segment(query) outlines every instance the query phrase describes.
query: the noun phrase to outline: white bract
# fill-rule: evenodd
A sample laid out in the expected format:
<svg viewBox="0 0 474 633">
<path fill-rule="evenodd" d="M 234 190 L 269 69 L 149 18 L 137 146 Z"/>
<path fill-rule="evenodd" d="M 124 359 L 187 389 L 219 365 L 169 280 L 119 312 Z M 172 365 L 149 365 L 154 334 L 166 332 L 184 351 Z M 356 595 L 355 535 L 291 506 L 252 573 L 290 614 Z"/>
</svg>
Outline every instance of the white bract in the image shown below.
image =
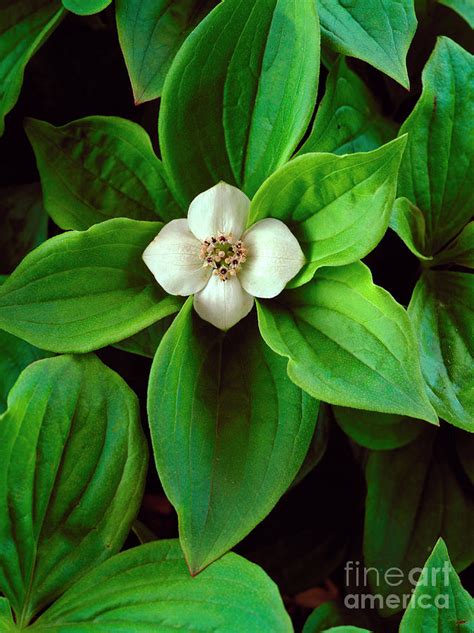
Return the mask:
<svg viewBox="0 0 474 633">
<path fill-rule="evenodd" d="M 245 231 L 249 213 L 250 201 L 245 194 L 233 186 L 222 182 L 197 196 L 190 205 L 187 219 L 176 219 L 165 225 L 143 254 L 144 261 L 158 282 L 169 294 L 185 296 L 194 295 L 194 307 L 200 317 L 222 330 L 227 330 L 247 315 L 253 307 L 254 297 L 271 298 L 278 295 L 303 266 L 305 258 L 296 238 L 280 220 L 269 218 L 261 220 Z"/>
</svg>

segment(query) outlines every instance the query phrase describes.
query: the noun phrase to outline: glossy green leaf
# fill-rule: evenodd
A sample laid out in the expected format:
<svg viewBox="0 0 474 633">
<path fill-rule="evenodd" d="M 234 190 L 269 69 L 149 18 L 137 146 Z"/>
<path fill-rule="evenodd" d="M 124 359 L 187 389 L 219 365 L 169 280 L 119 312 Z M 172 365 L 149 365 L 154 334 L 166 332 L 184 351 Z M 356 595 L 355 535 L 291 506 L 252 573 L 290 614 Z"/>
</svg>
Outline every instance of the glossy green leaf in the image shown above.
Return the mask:
<svg viewBox="0 0 474 633">
<path fill-rule="evenodd" d="M 292 229 L 305 254 L 307 262 L 295 279 L 290 282 L 290 286 L 298 286 L 310 280 L 318 268 L 325 266 L 339 266 L 352 263 L 368 254 L 379 243 L 387 228 L 396 192 L 397 174 L 405 143 L 404 139 L 398 139 L 370 152 L 339 156 L 328 154 L 309 154 L 296 158 L 280 169 L 263 184 L 251 204 L 249 225 L 268 216 L 280 219 Z"/>
<path fill-rule="evenodd" d="M 9 396 L 8 409 L 0 418 L 0 540 L 0 590 L 9 600 L 21 625 L 27 624 L 35 613 L 51 602 L 91 567 L 108 558 L 121 548 L 140 505 L 147 465 L 146 445 L 139 421 L 138 400 L 119 375 L 104 366 L 94 355 L 86 356 L 64 356 L 38 361 L 24 371 Z"/>
<path fill-rule="evenodd" d="M 165 540 L 140 546 L 115 556 L 85 576 L 40 617 L 32 629 L 39 632 L 58 633 L 68 630 L 77 633 L 111 633 L 149 633 L 155 631 L 161 633 L 174 633 L 178 630 L 187 631 L 199 630 L 205 633 L 291 633 L 293 629 L 276 586 L 259 567 L 234 554 L 227 555 L 194 578 L 189 575 L 178 541 Z"/>
<path fill-rule="evenodd" d="M 8 393 L 13 386 L 21 372 L 31 363 L 42 358 L 49 356 L 49 353 L 39 349 L 20 339 L 0 329 L 0 414 L 6 409 Z"/>
<path fill-rule="evenodd" d="M 399 633 L 427 632 L 436 631 L 442 633 L 468 633 L 474 629 L 474 600 L 462 586 L 459 578 L 452 566 L 446 546 L 443 540 L 439 539 L 425 564 L 409 605 L 400 624 Z"/>
<path fill-rule="evenodd" d="M 433 255 L 456 236 L 471 218 L 474 206 L 474 122 L 474 58 L 457 44 L 445 37 L 441 37 L 423 72 L 423 92 L 413 111 L 401 128 L 400 134 L 408 133 L 408 142 L 400 170 L 398 195 L 407 198 L 423 212 L 426 225 L 426 240 L 425 255 Z"/>
<path fill-rule="evenodd" d="M 396 198 L 390 219 L 390 227 L 400 238 L 411 252 L 419 259 L 424 261 L 428 261 L 433 259 L 431 255 L 424 255 L 427 251 L 426 240 L 426 224 L 424 215 L 421 210 L 409 201 L 406 197 Z"/>
<path fill-rule="evenodd" d="M 185 207 L 198 194 L 221 180 L 237 185 L 251 197 L 265 179 L 291 156 L 308 125 L 315 104 L 319 69 L 319 29 L 314 0 L 264 0 L 254 3 L 243 0 L 225 0 L 189 36 L 176 57 L 165 81 L 160 114 L 160 140 L 164 163 L 179 199 Z"/>
<path fill-rule="evenodd" d="M 35 152 L 43 190 L 45 208 L 59 227 L 66 229 L 84 230 L 96 223 L 115 217 L 127 217 L 140 220 L 168 220 L 182 215 L 165 182 L 163 167 L 153 150 L 149 136 L 139 125 L 117 117 L 94 116 L 74 121 L 62 127 L 55 127 L 43 121 L 28 118 L 26 130 Z"/>
<path fill-rule="evenodd" d="M 416 569 L 422 566 L 427 553 L 441 536 L 446 539 L 452 555 L 453 563 L 459 571 L 465 568 L 473 561 L 474 549 L 473 542 L 465 537 L 474 530 L 474 509 L 469 495 L 464 489 L 447 458 L 444 439 L 438 430 L 428 429 L 410 445 L 391 451 L 376 451 L 370 454 L 366 472 L 368 490 L 366 504 L 364 551 L 366 567 L 376 568 L 378 573 L 367 574 L 375 592 L 385 598 L 391 594 L 399 597 L 410 594 L 417 578 Z M 391 568 L 399 568 L 404 575 L 385 581 L 385 572 Z M 397 605 L 385 603 L 382 612 L 386 615 L 402 609 L 403 603 Z"/>
<path fill-rule="evenodd" d="M 116 13 L 118 34 L 131 82 L 136 105 L 158 98 L 161 94 L 164 80 L 174 57 L 188 34 L 216 4 L 217 0 L 150 0 L 116 0 Z"/>
<path fill-rule="evenodd" d="M 347 153 L 364 152 L 375 149 L 396 136 L 396 129 L 393 123 L 381 115 L 379 106 L 373 96 L 359 76 L 349 68 L 345 59 L 341 55 L 331 69 L 326 82 L 326 88 L 324 96 L 318 108 L 311 133 L 298 153 L 299 155 L 311 152 L 331 152 L 339 155 Z"/>
<path fill-rule="evenodd" d="M 1 272 L 10 273 L 27 253 L 46 239 L 48 218 L 43 208 L 39 184 L 35 183 L 26 185 L 12 186 L 0 189 L 0 215 L 2 219 L 0 236 Z"/>
<path fill-rule="evenodd" d="M 58 0 L 13 0 L 0 5 L 0 22 L 1 26 L 0 41 L 0 136 L 4 132 L 4 116 L 12 110 L 20 94 L 25 68 L 30 59 L 59 23 L 64 13 Z"/>
<path fill-rule="evenodd" d="M 166 493 L 178 512 L 181 544 L 189 567 L 193 574 L 206 567 L 238 542 L 266 516 L 293 481 L 307 453 L 317 419 L 318 402 L 307 396 L 288 379 L 285 369 L 286 364 L 264 344 L 251 317 L 224 334 L 200 319 L 194 312 L 190 298 L 160 343 L 150 374 L 148 411 L 156 465 Z"/>
<path fill-rule="evenodd" d="M 360 262 L 348 266 L 321 269 L 312 281 L 299 289 L 287 291 L 272 301 L 257 302 L 260 331 L 267 344 L 277 353 L 288 358 L 288 374 L 295 383 L 314 397 L 330 403 L 362 409 L 418 417 L 437 425 L 437 417 L 427 398 L 416 351 L 416 341 L 406 312 L 385 290 L 373 284 L 369 269 Z"/>
<path fill-rule="evenodd" d="M 412 0 L 400 0 L 395 2 L 391 0 L 319 0 L 318 5 L 323 41 L 337 51 L 346 55 L 362 59 L 391 77 L 405 87 L 409 88 L 409 80 L 406 65 L 406 55 L 416 29 L 417 22 Z"/>
<path fill-rule="evenodd" d="M 16 270 L 0 288 L 0 327 L 40 348 L 58 352 L 87 352 L 121 340 L 138 332 L 164 317 L 177 311 L 181 303 L 178 298 L 167 295 L 159 286 L 141 259 L 142 253 L 159 231 L 162 224 L 155 222 L 147 222 L 118 218 L 101 223 L 84 232 L 68 232 L 50 239 L 27 256 Z"/>
<path fill-rule="evenodd" d="M 77 14 L 82 16 L 87 15 L 91 15 L 99 12 L 103 10 L 111 4 L 112 0 L 62 0 L 64 7 L 70 11 Z"/>
<path fill-rule="evenodd" d="M 470 0 L 437 0 L 442 4 L 453 9 L 457 13 L 468 23 L 470 27 L 474 29 L 474 3 Z"/>
<path fill-rule="evenodd" d="M 411 442 L 422 433 L 426 426 L 422 423 L 406 417 L 394 414 L 385 414 L 378 412 L 362 411 L 345 407 L 333 406 L 334 417 L 343 431 L 360 445 L 370 449 L 394 449 L 405 445 Z"/>
<path fill-rule="evenodd" d="M 132 353 L 151 358 L 153 358 L 160 343 L 164 335 L 174 319 L 174 314 L 161 319 L 147 328 L 115 344 L 114 347 Z"/>
<path fill-rule="evenodd" d="M 474 269 L 474 222 L 470 221 L 464 228 L 458 236 L 444 249 L 437 254 L 434 259 L 434 265 L 447 264 L 453 264 L 464 267 Z"/>
<path fill-rule="evenodd" d="M 429 390 L 429 396 L 439 416 L 454 425 L 469 431 L 474 431 L 474 343 L 472 335 L 472 322 L 474 311 L 474 278 L 468 273 L 437 271 L 425 271 L 416 286 L 409 306 L 409 314 L 414 326 L 419 342 L 422 371 Z"/>
</svg>

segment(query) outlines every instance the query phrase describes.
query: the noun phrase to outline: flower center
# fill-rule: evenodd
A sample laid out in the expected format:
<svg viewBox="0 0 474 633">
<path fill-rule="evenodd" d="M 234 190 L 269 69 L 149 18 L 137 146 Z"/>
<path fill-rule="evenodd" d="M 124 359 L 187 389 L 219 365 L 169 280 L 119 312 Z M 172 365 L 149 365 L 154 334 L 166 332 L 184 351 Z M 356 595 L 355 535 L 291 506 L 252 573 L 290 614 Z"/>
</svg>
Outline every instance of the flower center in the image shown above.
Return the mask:
<svg viewBox="0 0 474 633">
<path fill-rule="evenodd" d="M 239 272 L 242 264 L 246 261 L 247 254 L 247 250 L 241 240 L 233 241 L 232 235 L 219 234 L 211 237 L 203 241 L 200 252 L 200 258 L 203 262 L 203 266 L 213 268 L 213 274 L 218 276 L 224 282 Z"/>
</svg>

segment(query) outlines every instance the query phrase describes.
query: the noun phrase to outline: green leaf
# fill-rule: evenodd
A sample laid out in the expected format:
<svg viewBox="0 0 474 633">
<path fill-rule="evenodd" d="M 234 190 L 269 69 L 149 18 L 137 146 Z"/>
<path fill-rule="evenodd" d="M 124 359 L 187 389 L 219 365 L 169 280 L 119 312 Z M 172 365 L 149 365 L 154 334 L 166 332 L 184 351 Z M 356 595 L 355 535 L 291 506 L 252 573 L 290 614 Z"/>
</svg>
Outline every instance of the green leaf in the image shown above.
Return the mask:
<svg viewBox="0 0 474 633">
<path fill-rule="evenodd" d="M 161 340 L 173 321 L 174 315 L 162 318 L 157 322 L 130 337 L 118 342 L 113 346 L 119 349 L 146 357 L 153 358 Z"/>
<path fill-rule="evenodd" d="M 438 253 L 434 259 L 434 265 L 447 264 L 453 264 L 464 267 L 474 269 L 474 222 L 470 221 L 464 228 L 458 236 L 443 250 Z"/>
<path fill-rule="evenodd" d="M 53 0 L 17 0 L 3 4 L 0 8 L 0 22 L 2 26 L 0 36 L 0 136 L 4 132 L 4 118 L 12 109 L 16 103 L 21 90 L 25 68 L 30 59 L 59 23 L 64 13 L 59 1 Z"/>
<path fill-rule="evenodd" d="M 64 7 L 70 11 L 76 14 L 81 16 L 90 15 L 97 13 L 103 10 L 111 4 L 112 0 L 62 0 Z"/>
<path fill-rule="evenodd" d="M 320 403 L 316 427 L 306 456 L 292 484 L 292 488 L 297 485 L 320 463 L 326 452 L 328 445 L 332 418 L 329 405 L 325 403 Z"/>
<path fill-rule="evenodd" d="M 181 544 L 191 573 L 197 573 L 235 545 L 266 516 L 293 481 L 307 453 L 317 419 L 318 403 L 298 389 L 286 376 L 285 363 L 264 344 L 251 317 L 225 334 L 198 318 L 189 299 L 164 337 L 157 352 L 150 375 L 148 410 L 155 460 L 165 492 L 178 512 Z"/>
<path fill-rule="evenodd" d="M 425 425 L 410 418 L 398 415 L 367 411 L 362 411 L 345 407 L 333 406 L 333 411 L 335 419 L 344 432 L 360 445 L 369 449 L 384 450 L 398 448 L 411 442 L 423 432 Z"/>
<path fill-rule="evenodd" d="M 225 0 L 188 37 L 175 59 L 165 81 L 160 114 L 160 140 L 165 168 L 169 174 L 178 199 L 185 207 L 196 195 L 223 180 L 242 189 L 251 197 L 264 180 L 277 168 L 289 159 L 307 127 L 315 104 L 319 69 L 319 29 L 314 0 L 264 0 L 254 3 L 247 0 Z"/>
<path fill-rule="evenodd" d="M 79 633 L 101 632 L 148 633 L 152 630 L 161 633 L 174 633 L 178 630 L 188 631 L 197 630 L 207 633 L 220 631 L 228 633 L 291 633 L 293 629 L 275 584 L 259 567 L 234 554 L 227 555 L 194 578 L 190 577 L 178 541 L 166 540 L 139 546 L 115 556 L 92 571 L 72 588 L 38 619 L 33 628 L 39 632 L 58 633 L 69 630 Z"/>
<path fill-rule="evenodd" d="M 24 371 L 9 396 L 8 409 L 0 419 L 0 526 L 0 590 L 10 601 L 20 626 L 26 625 L 37 612 L 52 601 L 89 569 L 121 549 L 139 507 L 147 466 L 147 450 L 139 419 L 138 402 L 134 394 L 117 374 L 106 367 L 94 356 L 64 356 L 38 361 Z"/>
<path fill-rule="evenodd" d="M 217 0 L 176 0 L 172 3 L 168 0 L 116 0 L 116 11 L 117 25 L 120 43 L 130 78 L 136 105 L 158 98 L 161 94 L 163 83 L 172 61 L 181 45 L 189 33 L 215 5 Z"/>
<path fill-rule="evenodd" d="M 295 290 L 286 291 L 277 300 L 257 302 L 260 331 L 267 344 L 277 353 L 288 358 L 288 374 L 293 381 L 312 396 L 330 403 L 362 409 L 418 417 L 437 425 L 437 417 L 427 398 L 416 351 L 416 341 L 406 312 L 385 290 L 373 284 L 369 269 L 359 262 L 349 266 L 322 269 L 309 284 Z"/>
<path fill-rule="evenodd" d="M 17 628 L 14 623 L 12 614 L 8 599 L 0 597 L 0 630 L 5 633 L 17 630 Z"/>
<path fill-rule="evenodd" d="M 416 569 L 421 567 L 428 551 L 432 548 L 440 536 L 446 539 L 452 553 L 455 567 L 460 570 L 466 568 L 472 561 L 474 554 L 473 543 L 465 537 L 474 530 L 474 513 L 471 499 L 457 479 L 456 472 L 447 459 L 444 435 L 434 429 L 428 429 L 411 444 L 391 451 L 376 451 L 370 454 L 366 472 L 368 490 L 366 504 L 364 550 L 366 566 L 378 570 L 367 575 L 375 592 L 385 598 L 392 593 L 401 600 L 398 604 L 385 602 L 382 612 L 385 616 L 403 608 L 403 596 L 410 595 L 416 578 Z M 395 567 L 403 572 L 395 581 L 393 576 L 386 581 L 386 571 Z"/>
<path fill-rule="evenodd" d="M 313 127 L 308 138 L 298 153 L 299 155 L 311 152 L 328 152 L 340 155 L 346 153 L 365 152 L 375 149 L 396 136 L 396 128 L 392 122 L 382 116 L 378 105 L 371 93 L 357 74 L 350 69 L 344 57 L 340 56 L 337 61 L 331 69 L 327 79 L 325 93 L 317 112 Z"/>
<path fill-rule="evenodd" d="M 101 221 L 116 217 L 127 217 L 140 220 L 168 220 L 179 217 L 181 213 L 166 184 L 162 165 L 153 150 L 149 136 L 139 125 L 117 117 L 95 116 L 77 120 L 59 128 L 42 121 L 28 118 L 26 125 L 27 134 L 35 152 L 43 189 L 45 208 L 60 228 L 83 230 Z"/>
<path fill-rule="evenodd" d="M 25 341 L 0 329 L 0 414 L 6 409 L 8 393 L 13 386 L 21 372 L 31 363 L 42 358 L 48 357 L 50 354 L 31 345 Z"/>
<path fill-rule="evenodd" d="M 167 295 L 159 286 L 141 259 L 142 253 L 162 227 L 159 222 L 143 222 L 121 218 L 97 224 L 85 232 L 68 232 L 48 240 L 27 256 L 16 270 L 0 288 L 0 327 L 38 347 L 57 352 L 87 352 L 121 340 L 138 332 L 164 317 L 177 311 L 182 301 L 178 298 Z"/>
<path fill-rule="evenodd" d="M 390 220 L 390 227 L 400 238 L 411 252 L 422 261 L 433 260 L 432 256 L 423 254 L 427 252 L 426 241 L 426 226 L 425 217 L 418 207 L 413 204 L 406 198 L 402 197 L 395 200 Z"/>
<path fill-rule="evenodd" d="M 469 633 L 474 627 L 474 600 L 462 586 L 459 578 L 452 566 L 446 546 L 443 540 L 439 539 L 425 564 L 409 605 L 400 624 L 399 633 L 412 633 L 416 631 L 431 631 Z"/>
<path fill-rule="evenodd" d="M 415 32 L 417 23 L 413 4 L 413 0 L 402 0 L 395 2 L 391 0 L 319 0 L 318 5 L 323 41 L 334 49 L 342 54 L 362 59 L 391 77 L 407 89 L 409 88 L 409 80 L 406 65 L 406 55 Z"/>
<path fill-rule="evenodd" d="M 0 235 L 0 250 L 2 254 L 2 271 L 9 273 L 18 265 L 23 257 L 47 238 L 47 228 L 48 218 L 43 208 L 39 183 L 7 187 L 0 190 L 0 215 L 2 219 L 2 229 Z"/>
<path fill-rule="evenodd" d="M 472 28 L 474 28 L 474 5 L 472 0 L 437 0 L 442 4 L 450 8 L 460 15 L 469 25 Z"/>
<path fill-rule="evenodd" d="M 290 287 L 298 286 L 310 280 L 321 266 L 339 266 L 351 263 L 367 255 L 379 242 L 387 229 L 396 192 L 397 174 L 406 140 L 398 139 L 370 152 L 339 156 L 328 154 L 309 154 L 296 158 L 280 169 L 263 184 L 251 204 L 249 225 L 265 217 L 277 218 L 288 224 L 297 238 L 305 254 L 307 262 L 299 274 L 290 283 Z"/>
<path fill-rule="evenodd" d="M 362 631 L 368 631 L 365 629 L 349 626 L 349 622 L 355 622 L 359 623 L 363 618 L 363 612 L 358 611 L 356 612 L 345 608 L 343 605 L 333 601 L 329 601 L 322 604 L 314 610 L 305 623 L 302 633 L 322 633 L 328 631 L 345 631 L 349 630 Z"/>
<path fill-rule="evenodd" d="M 340 626 L 336 627 L 333 627 L 329 629 L 325 629 L 324 633 L 372 633 L 367 629 L 363 629 L 358 627 L 350 626 Z"/>
<path fill-rule="evenodd" d="M 401 127 L 400 134 L 408 133 L 408 142 L 400 170 L 398 195 L 406 197 L 424 213 L 426 226 L 426 240 L 425 255 L 433 255 L 454 238 L 471 218 L 474 205 L 474 189 L 471 184 L 474 179 L 474 69 L 473 56 L 446 37 L 441 37 L 423 71 L 423 92 L 412 113 Z"/>
<path fill-rule="evenodd" d="M 474 308 L 474 278 L 469 274 L 465 273 L 438 271 L 425 271 L 415 288 L 408 310 L 417 335 L 420 349 L 422 371 L 428 387 L 428 395 L 439 416 L 455 426 L 473 432 L 474 428 L 474 378 L 472 324 Z"/>
</svg>

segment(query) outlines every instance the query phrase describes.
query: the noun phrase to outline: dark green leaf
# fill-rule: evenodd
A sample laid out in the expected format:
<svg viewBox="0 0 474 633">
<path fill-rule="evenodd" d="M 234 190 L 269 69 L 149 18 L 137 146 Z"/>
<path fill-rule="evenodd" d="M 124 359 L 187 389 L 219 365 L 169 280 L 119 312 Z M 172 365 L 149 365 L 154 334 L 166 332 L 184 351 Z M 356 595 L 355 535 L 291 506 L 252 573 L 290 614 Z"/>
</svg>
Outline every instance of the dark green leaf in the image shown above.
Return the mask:
<svg viewBox="0 0 474 633">
<path fill-rule="evenodd" d="M 178 512 L 181 541 L 188 565 L 193 573 L 201 570 L 232 547 L 265 517 L 293 481 L 306 455 L 317 419 L 318 403 L 292 384 L 286 375 L 285 362 L 264 344 L 251 317 L 225 334 L 201 320 L 194 312 L 190 298 L 162 340 L 153 364 L 150 379 L 148 409 L 155 459 L 160 477 L 168 497 Z"/>
<path fill-rule="evenodd" d="M 419 341 L 422 371 L 429 390 L 429 396 L 439 416 L 454 425 L 469 431 L 474 431 L 474 377 L 472 323 L 474 308 L 474 277 L 468 273 L 437 271 L 425 271 L 416 286 L 409 307 L 409 313 Z"/>
<path fill-rule="evenodd" d="M 364 549 L 366 567 L 375 568 L 379 573 L 368 573 L 369 579 L 375 592 L 385 598 L 391 594 L 401 597 L 410 594 L 417 576 L 411 572 L 422 566 L 427 553 L 441 536 L 446 539 L 452 554 L 455 567 L 459 570 L 466 568 L 472 561 L 474 554 L 473 543 L 466 536 L 474 531 L 474 508 L 471 500 L 459 483 L 451 466 L 446 457 L 445 442 L 439 431 L 429 429 L 411 444 L 393 451 L 374 451 L 369 457 L 366 474 L 368 490 L 366 505 L 365 540 Z M 384 574 L 388 569 L 396 567 L 403 571 L 403 576 L 386 583 Z M 385 604 L 383 612 L 387 615 L 403 608 L 403 601 L 396 605 Z"/>
<path fill-rule="evenodd" d="M 296 158 L 280 169 L 264 183 L 251 204 L 249 225 L 267 216 L 277 218 L 288 224 L 297 238 L 306 256 L 307 262 L 299 274 L 290 282 L 290 286 L 297 286 L 310 280 L 318 268 L 325 266 L 339 266 L 351 263 L 367 255 L 379 242 L 387 229 L 395 197 L 398 169 L 406 141 L 399 139 L 391 142 L 371 152 L 339 156 L 328 154 L 309 154 Z"/>
<path fill-rule="evenodd" d="M 400 169 L 398 195 L 407 198 L 419 208 L 425 216 L 426 230 L 425 256 L 433 255 L 454 238 L 471 218 L 474 204 L 474 189 L 472 185 L 474 178 L 474 97 L 474 57 L 447 37 L 441 37 L 423 72 L 423 92 L 413 111 L 401 128 L 400 134 L 408 133 L 408 144 Z"/>
<path fill-rule="evenodd" d="M 291 156 L 308 124 L 315 104 L 319 67 L 319 29 L 314 0 L 264 0 L 254 3 L 247 0 L 225 0 L 189 36 L 176 57 L 165 81 L 160 116 L 160 139 L 164 163 L 178 198 L 185 207 L 198 194 L 222 180 L 238 186 L 251 196 L 268 176 Z"/>
<path fill-rule="evenodd" d="M 292 483 L 292 488 L 300 483 L 319 463 L 324 456 L 328 445 L 330 429 L 332 418 L 330 408 L 326 403 L 320 403 L 319 411 L 315 430 L 307 453 L 304 461 L 297 475 Z"/>
<path fill-rule="evenodd" d="M 416 631 L 469 633 L 474 630 L 474 600 L 462 586 L 459 578 L 452 566 L 446 546 L 443 540 L 439 539 L 425 564 L 424 569 L 400 625 L 399 633 L 412 633 Z"/>
<path fill-rule="evenodd" d="M 102 364 L 94 355 L 77 357 L 65 356 L 38 361 L 24 371 L 9 396 L 8 409 L 0 419 L 0 533 L 0 590 L 9 599 L 20 625 L 26 625 L 35 613 L 51 602 L 90 568 L 120 550 L 139 508 L 147 465 L 146 445 L 139 421 L 137 398 L 120 377 Z"/>
<path fill-rule="evenodd" d="M 406 198 L 397 198 L 394 204 L 390 220 L 390 228 L 397 233 L 400 238 L 411 252 L 420 260 L 427 261 L 433 259 L 431 255 L 424 255 L 427 251 L 426 240 L 426 226 L 425 217 L 418 207 L 413 204 Z"/>
<path fill-rule="evenodd" d="M 345 58 L 341 56 L 331 69 L 326 82 L 326 91 L 317 112 L 313 127 L 308 138 L 298 153 L 299 155 L 311 152 L 331 152 L 339 155 L 347 153 L 364 152 L 375 149 L 385 143 L 396 135 L 396 129 L 393 123 L 381 115 L 379 107 L 373 96 L 359 76 L 348 67 Z"/>
<path fill-rule="evenodd" d="M 228 554 L 194 578 L 190 577 L 178 541 L 161 541 L 140 546 L 122 553 L 102 564 L 81 580 L 40 617 L 34 627 L 38 632 L 61 633 L 66 630 L 76 633 L 119 633 L 149 633 L 153 631 L 164 633 L 199 630 L 203 633 L 291 633 L 293 629 L 276 586 L 261 569 L 235 554 Z"/>
<path fill-rule="evenodd" d="M 15 0 L 11 2 L 3 2 L 0 8 L 0 22 L 1 26 L 0 39 L 0 135 L 4 133 L 4 117 L 15 105 L 21 90 L 25 68 L 30 59 L 59 23 L 64 13 L 59 0 Z"/>
<path fill-rule="evenodd" d="M 458 236 L 443 250 L 437 254 L 434 260 L 434 265 L 447 264 L 453 264 L 469 268 L 474 269 L 474 222 L 469 222 Z"/>
<path fill-rule="evenodd" d="M 422 423 L 403 416 L 392 414 L 385 414 L 377 412 L 364 411 L 343 407 L 334 406 L 333 410 L 336 421 L 344 431 L 348 435 L 360 445 L 370 449 L 394 449 L 405 445 L 413 441 L 427 427 Z"/>
<path fill-rule="evenodd" d="M 120 43 L 130 77 L 136 105 L 158 98 L 161 94 L 164 80 L 175 55 L 188 34 L 204 17 L 215 4 L 217 0 L 150 0 L 116 0 L 116 16 Z"/>
<path fill-rule="evenodd" d="M 82 16 L 87 15 L 91 15 L 97 13 L 101 11 L 111 4 L 112 0 L 62 0 L 64 7 L 70 11 L 77 14 Z"/>
<path fill-rule="evenodd" d="M 0 238 L 0 248 L 2 264 L 2 272 L 9 273 L 17 266 L 26 254 L 46 239 L 47 235 L 47 225 L 48 219 L 42 204 L 40 187 L 37 183 L 33 184 L 7 187 L 0 190 L 0 215 L 2 219 Z"/>
<path fill-rule="evenodd" d="M 474 3 L 470 0 L 437 0 L 442 4 L 452 9 L 462 17 L 468 23 L 471 28 L 474 28 Z"/>
<path fill-rule="evenodd" d="M 118 342 L 114 346 L 121 350 L 147 357 L 153 358 L 160 343 L 164 335 L 174 319 L 174 315 L 162 318 L 162 319 L 141 331 L 128 338 Z"/>
<path fill-rule="evenodd" d="M 318 4 L 323 40 L 335 50 L 344 54 L 364 60 L 396 80 L 406 88 L 410 87 L 406 64 L 406 55 L 415 32 L 417 23 L 412 0 L 402 0 L 395 2 L 391 0 L 319 0 Z"/>
<path fill-rule="evenodd" d="M 58 352 L 86 352 L 119 341 L 140 331 L 164 317 L 177 311 L 181 303 L 180 299 L 167 295 L 159 286 L 141 259 L 142 253 L 159 231 L 162 224 L 155 222 L 143 222 L 120 218 L 101 223 L 84 232 L 68 232 L 50 239 L 27 256 L 16 270 L 0 288 L 0 327 L 40 348 Z"/>
<path fill-rule="evenodd" d="M 437 425 L 437 417 L 426 396 L 416 349 L 416 341 L 406 312 L 385 290 L 373 284 L 369 269 L 360 262 L 348 266 L 321 269 L 312 281 L 299 289 L 287 291 L 276 300 L 257 302 L 260 330 L 267 344 L 276 352 L 288 358 L 288 374 L 293 381 L 314 397 L 330 403 L 356 408 L 417 417 Z"/>
<path fill-rule="evenodd" d="M 163 167 L 153 150 L 149 136 L 139 125 L 117 117 L 94 116 L 78 120 L 61 127 L 55 127 L 45 122 L 32 119 L 27 119 L 26 130 L 35 152 L 42 185 L 46 210 L 60 228 L 83 230 L 98 222 L 115 217 L 127 217 L 140 220 L 168 220 L 182 215 L 165 182 Z"/>
</svg>

